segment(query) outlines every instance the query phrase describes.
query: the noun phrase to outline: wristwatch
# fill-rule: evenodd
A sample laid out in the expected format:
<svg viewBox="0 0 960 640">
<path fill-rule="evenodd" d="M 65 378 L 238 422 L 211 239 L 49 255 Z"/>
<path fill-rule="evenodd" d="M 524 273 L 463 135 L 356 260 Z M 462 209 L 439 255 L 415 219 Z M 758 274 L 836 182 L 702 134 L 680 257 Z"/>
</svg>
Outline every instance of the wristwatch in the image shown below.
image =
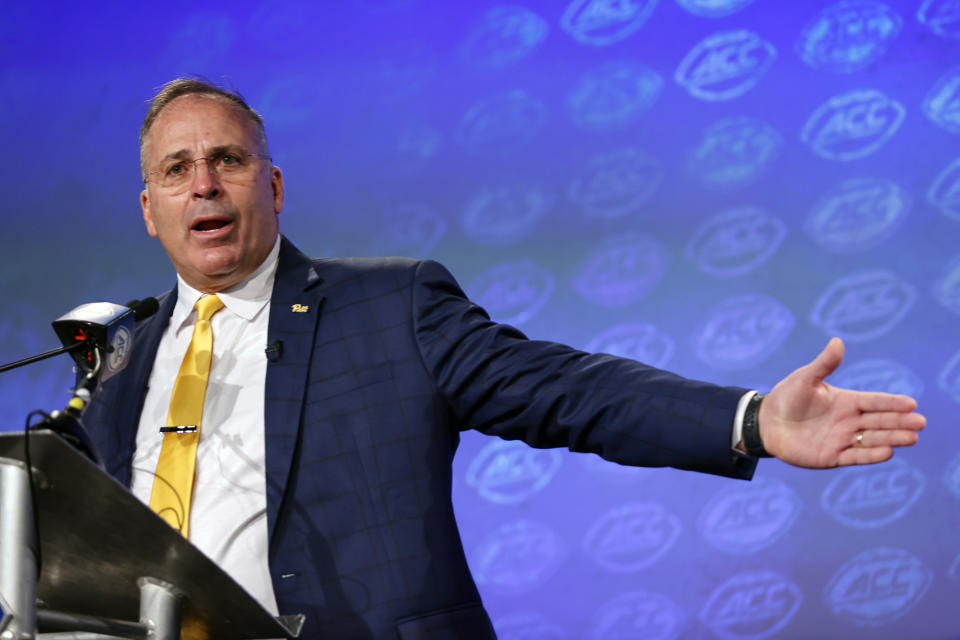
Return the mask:
<svg viewBox="0 0 960 640">
<path fill-rule="evenodd" d="M 744 414 L 742 426 L 742 435 L 745 448 L 748 454 L 755 457 L 774 457 L 765 450 L 760 434 L 758 416 L 760 406 L 764 396 L 758 393 L 749 400 Z"/>
</svg>

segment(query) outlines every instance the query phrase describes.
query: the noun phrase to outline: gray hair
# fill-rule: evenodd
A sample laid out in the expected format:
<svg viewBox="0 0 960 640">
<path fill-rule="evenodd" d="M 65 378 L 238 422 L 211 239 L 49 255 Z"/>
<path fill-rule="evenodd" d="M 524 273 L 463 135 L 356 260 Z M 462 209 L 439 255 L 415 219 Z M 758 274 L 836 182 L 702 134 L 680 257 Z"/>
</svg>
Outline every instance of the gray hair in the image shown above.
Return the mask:
<svg viewBox="0 0 960 640">
<path fill-rule="evenodd" d="M 139 133 L 139 144 L 141 171 L 145 178 L 145 155 L 144 148 L 146 136 L 161 111 L 177 98 L 187 95 L 205 95 L 219 99 L 242 110 L 250 119 L 253 123 L 259 136 L 262 147 L 261 152 L 269 155 L 263 119 L 261 115 L 248 105 L 241 95 L 236 91 L 220 86 L 201 78 L 189 78 L 181 77 L 168 82 L 161 87 L 149 102 L 149 107 Z"/>
</svg>

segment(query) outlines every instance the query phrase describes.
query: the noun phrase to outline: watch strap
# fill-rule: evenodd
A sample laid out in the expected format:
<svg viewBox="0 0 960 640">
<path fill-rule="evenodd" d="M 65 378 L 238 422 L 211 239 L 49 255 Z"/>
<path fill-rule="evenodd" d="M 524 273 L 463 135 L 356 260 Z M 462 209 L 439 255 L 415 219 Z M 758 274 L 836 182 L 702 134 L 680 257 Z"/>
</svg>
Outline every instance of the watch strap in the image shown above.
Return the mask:
<svg viewBox="0 0 960 640">
<path fill-rule="evenodd" d="M 760 406 L 763 400 L 763 395 L 757 393 L 749 400 L 744 414 L 742 426 L 742 435 L 745 449 L 748 454 L 755 457 L 774 457 L 765 450 L 760 434 L 758 417 Z"/>
</svg>

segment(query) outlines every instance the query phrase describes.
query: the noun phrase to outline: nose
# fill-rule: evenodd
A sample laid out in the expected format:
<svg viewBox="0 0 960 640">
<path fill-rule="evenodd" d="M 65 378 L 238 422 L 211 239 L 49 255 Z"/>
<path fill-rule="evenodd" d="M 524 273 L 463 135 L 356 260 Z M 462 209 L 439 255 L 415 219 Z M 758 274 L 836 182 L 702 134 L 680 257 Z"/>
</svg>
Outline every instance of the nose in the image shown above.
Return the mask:
<svg viewBox="0 0 960 640">
<path fill-rule="evenodd" d="M 193 190 L 195 199 L 209 199 L 217 197 L 221 191 L 221 187 L 219 181 L 219 177 L 216 172 L 211 169 L 206 158 L 198 158 L 194 163 Z"/>
</svg>

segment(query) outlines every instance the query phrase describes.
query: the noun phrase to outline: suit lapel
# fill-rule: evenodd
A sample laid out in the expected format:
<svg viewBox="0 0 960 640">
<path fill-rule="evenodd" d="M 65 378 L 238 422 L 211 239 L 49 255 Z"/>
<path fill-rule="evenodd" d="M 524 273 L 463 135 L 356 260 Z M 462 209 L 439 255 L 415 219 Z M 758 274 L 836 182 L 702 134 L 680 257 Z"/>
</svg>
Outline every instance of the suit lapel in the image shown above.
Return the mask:
<svg viewBox="0 0 960 640">
<path fill-rule="evenodd" d="M 298 447 L 304 398 L 318 320 L 324 298 L 318 285 L 321 281 L 310 258 L 299 252 L 286 238 L 282 238 L 279 259 L 271 301 L 267 346 L 268 361 L 265 389 L 266 490 L 269 534 L 272 538 L 277 519 L 284 497 L 291 467 Z"/>
</svg>

